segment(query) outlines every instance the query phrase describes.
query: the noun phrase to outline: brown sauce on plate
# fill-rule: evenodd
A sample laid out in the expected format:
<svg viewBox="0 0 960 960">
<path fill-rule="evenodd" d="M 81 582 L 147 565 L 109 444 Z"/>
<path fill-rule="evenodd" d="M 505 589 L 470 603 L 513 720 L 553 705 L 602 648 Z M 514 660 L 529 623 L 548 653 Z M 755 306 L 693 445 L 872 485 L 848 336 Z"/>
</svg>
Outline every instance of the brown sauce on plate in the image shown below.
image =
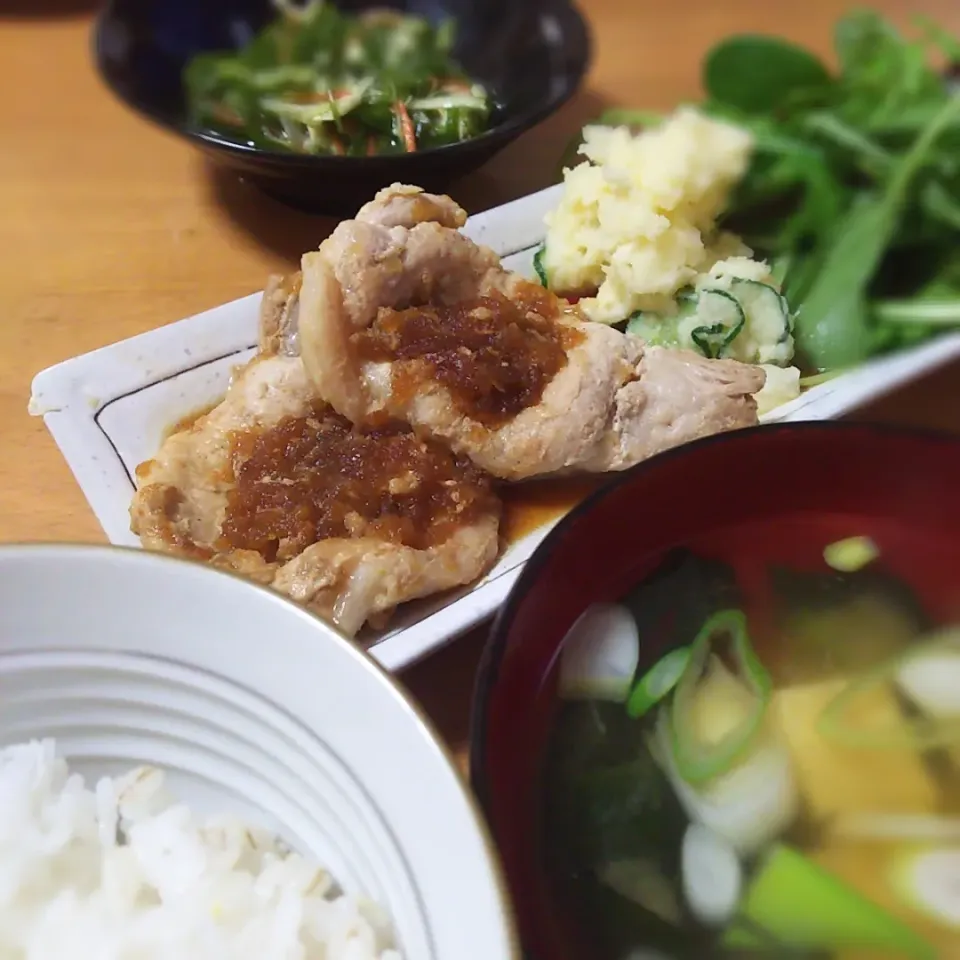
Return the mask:
<svg viewBox="0 0 960 960">
<path fill-rule="evenodd" d="M 449 306 L 419 306 L 400 311 L 382 309 L 373 325 L 352 338 L 361 359 L 376 362 L 393 361 L 393 387 L 400 399 L 414 395 L 425 379 L 434 381 L 447 388 L 457 409 L 467 417 L 489 427 L 498 427 L 540 401 L 546 387 L 567 362 L 567 351 L 583 339 L 576 328 L 556 321 L 557 301 L 541 290 L 536 298 L 522 296 L 509 300 L 501 296 L 483 297 Z"/>
<path fill-rule="evenodd" d="M 592 493 L 601 487 L 607 478 L 603 476 L 591 476 L 527 481 L 501 487 L 500 491 L 503 501 L 503 511 L 500 527 L 501 540 L 506 544 L 514 543 L 548 523 L 558 519 L 570 511 Z"/>
<path fill-rule="evenodd" d="M 189 430 L 199 419 L 212 411 L 222 401 L 218 400 L 210 404 L 202 406 L 188 413 L 168 426 L 163 433 L 164 440 L 175 434 Z"/>
<path fill-rule="evenodd" d="M 369 536 L 423 550 L 443 542 L 459 529 L 500 512 L 500 503 L 490 478 L 465 458 L 458 457 L 439 444 L 418 439 L 407 427 L 388 425 L 362 431 L 328 407 L 318 403 L 312 416 L 285 419 L 271 430 L 238 432 L 232 437 L 235 486 L 230 490 L 221 532 L 222 548 L 255 550 L 269 561 L 289 559 L 320 540 Z"/>
<path fill-rule="evenodd" d="M 497 490 L 503 503 L 500 527 L 501 541 L 506 545 L 514 543 L 543 526 L 562 517 L 603 484 L 605 477 L 590 476 L 553 479 L 533 480 L 521 483 L 500 485 Z M 190 428 L 199 419 L 215 407 L 215 403 L 200 408 L 174 422 L 164 432 L 165 437 Z"/>
</svg>

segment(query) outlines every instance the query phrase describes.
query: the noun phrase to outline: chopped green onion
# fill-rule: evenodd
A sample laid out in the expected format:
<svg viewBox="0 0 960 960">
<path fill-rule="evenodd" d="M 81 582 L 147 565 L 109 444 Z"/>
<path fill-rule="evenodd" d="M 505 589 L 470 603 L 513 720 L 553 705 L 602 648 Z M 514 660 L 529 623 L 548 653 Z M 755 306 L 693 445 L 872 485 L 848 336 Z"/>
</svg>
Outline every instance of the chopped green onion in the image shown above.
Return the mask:
<svg viewBox="0 0 960 960">
<path fill-rule="evenodd" d="M 937 953 L 931 945 L 908 925 L 799 852 L 787 846 L 775 846 L 755 872 L 741 904 L 741 917 L 751 925 L 746 928 L 733 926 L 724 937 L 724 945 L 732 950 L 749 949 L 757 945 L 750 928 L 757 928 L 772 937 L 787 950 L 827 950 L 831 952 L 860 949 L 867 955 L 898 956 L 915 960 L 935 960 Z"/>
<path fill-rule="evenodd" d="M 851 573 L 864 568 L 880 556 L 880 552 L 877 546 L 871 538 L 864 536 L 853 536 L 828 545 L 823 551 L 824 560 L 832 568 L 840 572 Z"/>
<path fill-rule="evenodd" d="M 622 704 L 627 698 L 639 658 L 639 639 L 636 621 L 628 609 L 618 604 L 592 604 L 580 617 L 569 630 L 561 646 L 560 659 L 559 696 L 568 700 L 584 699 L 607 700 Z"/>
<path fill-rule="evenodd" d="M 851 748 L 886 750 L 923 750 L 960 744 L 960 697 L 955 688 L 949 689 L 951 680 L 960 675 L 960 630 L 953 628 L 936 633 L 922 643 L 884 662 L 848 683 L 827 706 L 818 718 L 817 729 L 824 738 Z M 888 724 L 861 726 L 850 722 L 860 696 L 870 693 L 878 687 L 894 683 L 925 712 L 918 716 L 904 713 Z"/>
<path fill-rule="evenodd" d="M 627 713 L 634 718 L 640 718 L 665 697 L 678 683 L 689 661 L 690 655 L 690 647 L 683 647 L 672 650 L 659 660 L 634 686 L 630 694 L 627 705 Z"/>
<path fill-rule="evenodd" d="M 671 707 L 672 749 L 679 774 L 691 784 L 703 783 L 730 769 L 746 754 L 757 738 L 772 691 L 772 680 L 753 650 L 747 632 L 745 615 L 740 610 L 726 610 L 713 615 L 703 626 L 693 643 L 687 665 L 675 691 Z M 698 700 L 710 698 L 711 677 L 721 678 L 728 689 L 731 680 L 740 686 L 744 705 L 743 715 L 736 718 L 732 726 L 715 739 L 696 728 Z M 731 640 L 731 651 L 740 675 L 731 678 L 722 661 L 711 652 L 715 638 L 725 636 Z M 730 680 L 723 679 L 724 672 Z"/>
<path fill-rule="evenodd" d="M 681 804 L 691 821 L 702 824 L 730 843 L 741 856 L 751 857 L 787 831 L 798 816 L 801 798 L 794 774 L 789 751 L 777 737 L 761 735 L 745 756 L 736 765 L 705 784 L 691 785 L 678 771 L 673 750 L 668 712 L 662 709 L 658 713 L 657 726 L 650 748 L 655 760 L 664 772 Z"/>
<path fill-rule="evenodd" d="M 946 927 L 960 931 L 960 847 L 946 847 L 907 852 L 899 857 L 892 871 L 893 886 L 907 904 L 931 919 Z"/>
<path fill-rule="evenodd" d="M 692 912 L 700 922 L 708 926 L 721 926 L 733 916 L 740 898 L 743 881 L 743 869 L 736 850 L 726 839 L 701 824 L 691 822 L 684 836 L 681 851 L 682 879 L 687 902 Z"/>
<path fill-rule="evenodd" d="M 902 693 L 929 718 L 937 718 L 941 720 L 960 720 L 960 632 L 953 630 L 939 634 L 940 641 L 937 645 L 909 655 L 897 671 L 896 683 Z"/>
</svg>

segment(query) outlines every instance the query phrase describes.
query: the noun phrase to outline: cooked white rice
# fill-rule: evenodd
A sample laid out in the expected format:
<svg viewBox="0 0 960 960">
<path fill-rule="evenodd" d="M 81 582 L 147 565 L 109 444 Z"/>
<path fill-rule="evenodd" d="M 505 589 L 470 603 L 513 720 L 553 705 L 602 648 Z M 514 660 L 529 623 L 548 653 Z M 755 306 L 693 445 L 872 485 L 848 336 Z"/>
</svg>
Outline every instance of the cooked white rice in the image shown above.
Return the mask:
<svg viewBox="0 0 960 960">
<path fill-rule="evenodd" d="M 201 819 L 165 794 L 161 771 L 143 766 L 118 779 L 101 779 L 93 791 L 56 756 L 53 740 L 0 749 L 0 960 L 302 960 L 399 960 L 384 913 L 372 904 L 340 892 L 328 872 L 285 848 L 273 836 L 227 817 Z"/>
</svg>

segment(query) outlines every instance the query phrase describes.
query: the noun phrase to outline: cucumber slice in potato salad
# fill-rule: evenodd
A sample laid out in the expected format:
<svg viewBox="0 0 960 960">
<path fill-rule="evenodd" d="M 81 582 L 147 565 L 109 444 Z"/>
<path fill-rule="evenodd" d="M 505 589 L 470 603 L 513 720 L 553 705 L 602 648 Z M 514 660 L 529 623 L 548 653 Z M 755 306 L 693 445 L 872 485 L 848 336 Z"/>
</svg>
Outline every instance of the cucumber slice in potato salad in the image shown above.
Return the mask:
<svg viewBox="0 0 960 960">
<path fill-rule="evenodd" d="M 754 280 L 734 279 L 727 290 L 709 286 L 698 291 L 686 290 L 677 295 L 678 309 L 673 317 L 639 310 L 627 323 L 627 331 L 641 337 L 651 345 L 693 350 L 708 358 L 728 358 L 756 364 L 788 365 L 792 359 L 794 346 L 792 333 L 793 319 L 785 300 L 773 286 Z"/>
</svg>

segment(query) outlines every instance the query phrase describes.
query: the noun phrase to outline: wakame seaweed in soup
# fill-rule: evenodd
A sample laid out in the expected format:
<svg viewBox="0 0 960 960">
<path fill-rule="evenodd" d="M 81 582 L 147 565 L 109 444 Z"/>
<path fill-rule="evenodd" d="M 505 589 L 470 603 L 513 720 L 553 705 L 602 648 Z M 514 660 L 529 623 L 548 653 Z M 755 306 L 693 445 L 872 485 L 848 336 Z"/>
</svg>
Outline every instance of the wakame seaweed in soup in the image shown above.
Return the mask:
<svg viewBox="0 0 960 960">
<path fill-rule="evenodd" d="M 659 569 L 615 603 L 588 608 L 564 641 L 557 678 L 558 702 L 543 771 L 542 855 L 559 902 L 572 908 L 592 960 L 727 957 L 960 958 L 960 626 L 960 546 L 893 525 L 861 534 L 844 517 L 770 522 L 716 536 L 667 555 Z"/>
</svg>

